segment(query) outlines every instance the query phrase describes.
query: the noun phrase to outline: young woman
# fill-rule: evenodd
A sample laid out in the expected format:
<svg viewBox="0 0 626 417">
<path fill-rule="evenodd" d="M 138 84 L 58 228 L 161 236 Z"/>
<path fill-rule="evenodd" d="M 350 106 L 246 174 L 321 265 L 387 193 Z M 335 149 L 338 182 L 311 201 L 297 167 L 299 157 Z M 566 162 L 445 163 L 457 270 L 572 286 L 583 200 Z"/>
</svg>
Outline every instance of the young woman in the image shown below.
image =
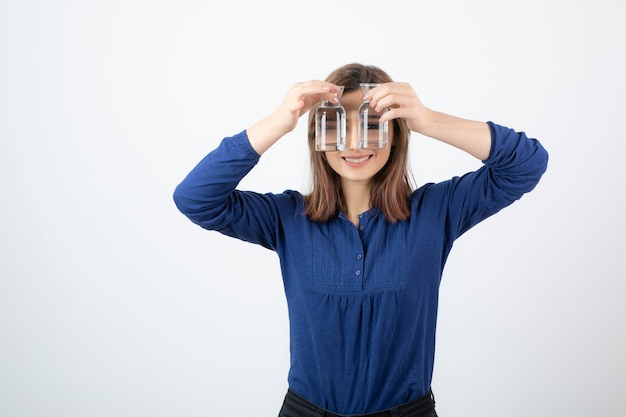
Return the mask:
<svg viewBox="0 0 626 417">
<path fill-rule="evenodd" d="M 548 154 L 537 140 L 495 123 L 466 120 L 425 108 L 409 84 L 395 82 L 381 69 L 354 63 L 336 69 L 325 79 L 293 84 L 282 102 L 270 115 L 232 137 L 225 138 L 218 147 L 201 160 L 176 189 L 173 197 L 180 211 L 201 227 L 264 246 L 278 252 L 289 311 L 291 359 L 288 391 L 279 416 L 290 417 L 354 415 L 436 416 L 431 388 L 439 285 L 444 265 L 455 239 L 477 223 L 506 207 L 534 188 L 547 167 Z M 313 188 L 307 196 L 296 191 L 262 194 L 236 190 L 238 183 L 258 163 L 260 156 L 283 136 L 294 129 L 301 115 L 309 112 L 308 138 L 313 174 Z M 413 190 L 408 173 L 408 147 L 411 130 L 466 151 L 483 162 L 481 169 L 440 183 L 430 183 Z M 345 89 L 340 101 L 347 114 L 347 145 L 344 151 L 316 152 L 314 112 L 322 99 L 335 101 L 340 85 Z M 386 110 L 379 121 L 389 123 L 389 145 L 387 149 L 359 149 L 357 142 L 357 108 L 365 98 L 379 111 Z M 380 83 L 363 98 L 359 83 Z"/>
</svg>

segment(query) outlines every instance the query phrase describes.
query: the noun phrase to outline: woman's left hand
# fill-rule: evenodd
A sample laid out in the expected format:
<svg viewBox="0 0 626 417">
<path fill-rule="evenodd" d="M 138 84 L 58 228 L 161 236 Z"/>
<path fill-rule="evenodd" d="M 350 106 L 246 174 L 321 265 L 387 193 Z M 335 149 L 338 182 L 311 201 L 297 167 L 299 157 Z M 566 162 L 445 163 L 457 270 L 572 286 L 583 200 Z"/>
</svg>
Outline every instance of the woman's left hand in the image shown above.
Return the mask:
<svg viewBox="0 0 626 417">
<path fill-rule="evenodd" d="M 398 82 L 389 82 L 378 86 L 370 91 L 370 103 L 379 112 L 388 109 L 381 117 L 381 121 L 389 121 L 400 117 L 405 120 L 410 130 L 438 140 L 463 150 L 481 160 L 485 160 L 490 156 L 491 142 L 491 134 L 488 125 L 483 122 L 465 119 L 432 110 L 424 106 L 413 89 L 408 83 Z"/>
<path fill-rule="evenodd" d="M 429 121 L 430 110 L 425 106 L 421 102 L 411 85 L 404 82 L 388 82 L 380 85 L 370 91 L 368 96 L 372 106 L 379 112 L 388 109 L 381 117 L 381 122 L 388 121 L 398 118 L 404 119 L 411 131 L 421 133 L 427 129 L 427 125 Z"/>
</svg>

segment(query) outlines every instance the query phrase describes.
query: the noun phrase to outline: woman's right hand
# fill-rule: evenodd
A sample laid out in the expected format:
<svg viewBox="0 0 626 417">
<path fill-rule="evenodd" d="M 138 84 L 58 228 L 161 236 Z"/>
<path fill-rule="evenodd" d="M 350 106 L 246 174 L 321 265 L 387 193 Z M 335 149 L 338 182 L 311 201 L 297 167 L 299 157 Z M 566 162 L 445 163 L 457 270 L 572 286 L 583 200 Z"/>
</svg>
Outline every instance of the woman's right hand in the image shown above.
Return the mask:
<svg viewBox="0 0 626 417">
<path fill-rule="evenodd" d="M 338 86 L 331 83 L 316 80 L 312 80 L 307 82 L 299 82 L 292 84 L 285 97 L 278 107 L 268 116 L 247 129 L 248 138 L 251 144 L 258 154 L 262 154 L 277 141 L 286 134 L 295 129 L 299 118 L 313 107 L 319 100 L 325 99 L 332 102 L 336 100 L 336 95 L 339 90 Z"/>
</svg>

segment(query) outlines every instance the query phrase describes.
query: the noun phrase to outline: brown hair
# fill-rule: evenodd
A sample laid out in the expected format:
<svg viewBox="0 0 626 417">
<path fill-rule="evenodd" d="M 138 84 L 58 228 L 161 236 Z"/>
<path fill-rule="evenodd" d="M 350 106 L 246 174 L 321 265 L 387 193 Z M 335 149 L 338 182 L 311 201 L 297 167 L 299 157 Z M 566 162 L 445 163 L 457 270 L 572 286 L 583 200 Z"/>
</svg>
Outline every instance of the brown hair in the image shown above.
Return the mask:
<svg viewBox="0 0 626 417">
<path fill-rule="evenodd" d="M 372 206 L 380 209 L 388 221 L 395 222 L 407 219 L 410 215 L 410 196 L 413 190 L 409 175 L 408 151 L 410 132 L 404 119 L 393 119 L 393 134 L 389 159 L 383 168 L 372 178 L 372 184 L 370 200 Z M 309 111 L 308 130 L 308 140 L 312 173 L 312 192 L 304 197 L 305 203 L 305 213 L 312 221 L 327 221 L 337 216 L 339 210 L 346 211 L 345 202 L 342 195 L 340 176 L 329 166 L 324 152 L 316 152 L 315 147 L 315 107 Z M 360 89 L 359 83 L 384 83 L 393 81 L 389 75 L 378 67 L 353 63 L 342 66 L 336 69 L 329 74 L 325 81 L 344 87 L 344 93 Z"/>
</svg>

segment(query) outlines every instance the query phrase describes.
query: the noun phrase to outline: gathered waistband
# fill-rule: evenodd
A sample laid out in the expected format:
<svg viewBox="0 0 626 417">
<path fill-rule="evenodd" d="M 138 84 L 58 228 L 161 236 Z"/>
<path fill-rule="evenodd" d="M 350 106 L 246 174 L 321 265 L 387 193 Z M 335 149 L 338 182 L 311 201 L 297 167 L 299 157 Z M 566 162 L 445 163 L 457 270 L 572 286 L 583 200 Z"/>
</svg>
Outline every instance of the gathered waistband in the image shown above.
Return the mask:
<svg viewBox="0 0 626 417">
<path fill-rule="evenodd" d="M 286 409 L 296 414 L 297 417 L 425 417 L 436 416 L 435 412 L 435 402 L 432 390 L 430 390 L 423 396 L 413 401 L 385 410 L 367 414 L 349 415 L 350 416 L 333 413 L 323 409 L 309 402 L 294 392 L 289 388 L 283 404 L 283 410 Z M 278 417 L 287 416 L 291 416 L 294 414 L 282 413 Z"/>
</svg>

